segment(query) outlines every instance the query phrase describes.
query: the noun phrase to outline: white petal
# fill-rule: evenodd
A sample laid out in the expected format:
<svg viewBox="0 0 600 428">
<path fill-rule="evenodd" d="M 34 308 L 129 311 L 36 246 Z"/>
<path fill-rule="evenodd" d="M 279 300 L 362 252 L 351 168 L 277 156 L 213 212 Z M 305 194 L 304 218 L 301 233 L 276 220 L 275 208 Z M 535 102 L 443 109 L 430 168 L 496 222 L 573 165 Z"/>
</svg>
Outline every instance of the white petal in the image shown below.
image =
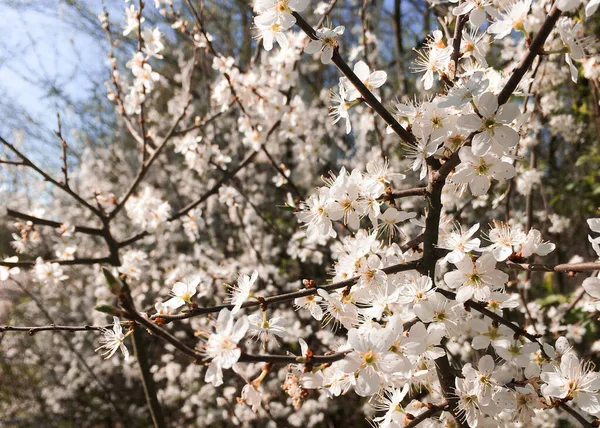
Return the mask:
<svg viewBox="0 0 600 428">
<path fill-rule="evenodd" d="M 477 99 L 476 104 L 480 114 L 487 118 L 491 117 L 498 109 L 498 103 L 496 95 L 491 92 L 486 92 Z"/>
<path fill-rule="evenodd" d="M 308 54 L 313 54 L 319 51 L 323 45 L 323 43 L 319 40 L 313 40 L 304 48 L 304 52 Z"/>
</svg>

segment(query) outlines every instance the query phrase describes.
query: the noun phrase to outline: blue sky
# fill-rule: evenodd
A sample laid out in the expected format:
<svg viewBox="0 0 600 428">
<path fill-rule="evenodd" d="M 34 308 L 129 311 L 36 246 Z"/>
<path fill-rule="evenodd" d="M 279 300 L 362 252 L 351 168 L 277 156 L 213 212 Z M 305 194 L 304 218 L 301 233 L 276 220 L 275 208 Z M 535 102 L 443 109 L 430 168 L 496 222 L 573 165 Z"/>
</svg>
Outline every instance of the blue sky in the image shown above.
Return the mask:
<svg viewBox="0 0 600 428">
<path fill-rule="evenodd" d="M 107 43 L 104 39 L 97 39 L 69 24 L 68 8 L 56 1 L 56 6 L 43 4 L 41 8 L 49 8 L 43 11 L 34 9 L 18 10 L 4 6 L 0 20 L 0 31 L 3 35 L 0 41 L 0 101 L 3 113 L 10 113 L 0 124 L 0 135 L 12 141 L 13 130 L 23 127 L 24 118 L 28 116 L 40 125 L 39 132 L 26 136 L 23 144 L 37 152 L 37 156 L 47 157 L 56 160 L 55 154 L 59 148 L 58 142 L 52 131 L 56 130 L 56 112 L 60 113 L 65 125 L 67 136 L 72 137 L 69 124 L 75 124 L 77 118 L 74 111 L 55 97 L 49 96 L 53 90 L 62 91 L 67 97 L 75 102 L 84 100 L 89 94 L 93 84 L 103 73 L 107 73 L 106 55 Z"/>
</svg>

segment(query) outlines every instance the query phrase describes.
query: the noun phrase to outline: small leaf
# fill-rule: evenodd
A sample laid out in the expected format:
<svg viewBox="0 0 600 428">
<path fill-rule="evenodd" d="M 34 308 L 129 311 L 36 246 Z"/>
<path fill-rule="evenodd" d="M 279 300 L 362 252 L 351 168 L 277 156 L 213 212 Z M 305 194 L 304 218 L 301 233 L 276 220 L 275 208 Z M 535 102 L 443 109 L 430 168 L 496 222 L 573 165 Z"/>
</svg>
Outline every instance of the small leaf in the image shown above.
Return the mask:
<svg viewBox="0 0 600 428">
<path fill-rule="evenodd" d="M 102 268 L 103 273 L 105 277 L 108 287 L 110 290 L 114 295 L 118 295 L 120 294 L 122 289 L 122 285 L 121 281 L 114 277 L 114 275 L 106 268 Z"/>
<path fill-rule="evenodd" d="M 102 305 L 98 305 L 93 308 L 97 311 L 111 315 L 116 316 L 117 312 L 113 306 L 106 304 L 100 304 Z"/>
<path fill-rule="evenodd" d="M 296 211 L 296 207 L 290 206 L 290 205 L 286 203 L 285 205 L 277 205 L 277 208 L 283 211 L 287 211 L 294 212 Z"/>
</svg>

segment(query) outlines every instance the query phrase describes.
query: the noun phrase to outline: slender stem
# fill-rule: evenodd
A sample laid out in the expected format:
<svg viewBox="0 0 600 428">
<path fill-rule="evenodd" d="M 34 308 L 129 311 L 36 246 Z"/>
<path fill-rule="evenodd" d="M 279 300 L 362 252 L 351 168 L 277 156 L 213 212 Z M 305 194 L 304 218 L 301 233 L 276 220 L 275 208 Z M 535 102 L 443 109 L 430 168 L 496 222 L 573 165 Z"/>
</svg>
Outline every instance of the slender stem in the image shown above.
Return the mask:
<svg viewBox="0 0 600 428">
<path fill-rule="evenodd" d="M 596 427 L 597 425 L 590 422 L 583 416 L 571 407 L 565 403 L 560 403 L 559 406 L 560 408 L 575 418 L 583 427 L 590 428 Z"/>
<path fill-rule="evenodd" d="M 45 263 L 57 263 L 60 265 L 87 265 L 100 264 L 107 263 L 112 264 L 113 260 L 111 257 L 105 257 L 101 258 L 77 258 L 68 260 L 56 259 L 46 260 Z M 36 261 L 27 260 L 29 261 L 20 261 L 14 262 L 0 261 L 0 266 L 13 267 L 32 267 L 36 265 Z"/>
<path fill-rule="evenodd" d="M 415 188 L 396 190 L 392 190 L 391 192 L 387 193 L 383 196 L 383 200 L 391 200 L 398 199 L 411 196 L 422 196 L 426 195 L 427 191 L 427 187 L 419 187 Z"/>
<path fill-rule="evenodd" d="M 112 328 L 112 325 L 98 326 L 87 325 L 81 326 L 50 325 L 45 326 L 0 326 L 0 332 L 27 332 L 32 335 L 38 332 L 45 331 L 65 331 L 69 332 L 92 331 L 103 331 L 101 330 Z"/>
<path fill-rule="evenodd" d="M 444 401 L 441 403 L 433 406 L 424 412 L 413 418 L 408 424 L 404 425 L 404 428 L 409 428 L 416 427 L 422 422 L 429 418 L 434 416 L 445 409 L 448 405 L 448 401 Z"/>
<path fill-rule="evenodd" d="M 91 211 L 97 216 L 101 218 L 103 217 L 103 213 L 98 209 L 83 199 L 80 195 L 75 192 L 68 186 L 59 182 L 53 178 L 47 173 L 40 168 L 12 144 L 0 136 L 0 142 L 13 152 L 16 156 L 20 158 L 25 166 L 31 168 L 44 178 L 44 179 L 63 191 L 77 201 L 77 202 Z"/>
<path fill-rule="evenodd" d="M 458 65 L 460 57 L 460 52 L 462 36 L 462 32 L 465 25 L 468 20 L 468 15 L 467 14 L 456 17 L 456 24 L 454 32 L 453 43 L 452 61 L 454 64 L 454 75 L 452 80 L 455 81 L 458 75 Z"/>
<path fill-rule="evenodd" d="M 7 208 L 7 215 L 13 217 L 28 221 L 34 224 L 59 228 L 65 224 L 63 223 L 54 221 L 37 217 Z M 89 227 L 83 226 L 74 226 L 76 232 L 90 235 L 103 236 L 103 230 L 98 228 Z"/>
<path fill-rule="evenodd" d="M 154 427 L 157 428 L 162 428 L 166 427 L 161 407 L 157 395 L 155 383 L 151 372 L 143 336 L 141 328 L 135 328 L 133 334 L 133 340 L 134 349 L 137 360 L 144 391 L 144 393 L 150 412 Z"/>
</svg>

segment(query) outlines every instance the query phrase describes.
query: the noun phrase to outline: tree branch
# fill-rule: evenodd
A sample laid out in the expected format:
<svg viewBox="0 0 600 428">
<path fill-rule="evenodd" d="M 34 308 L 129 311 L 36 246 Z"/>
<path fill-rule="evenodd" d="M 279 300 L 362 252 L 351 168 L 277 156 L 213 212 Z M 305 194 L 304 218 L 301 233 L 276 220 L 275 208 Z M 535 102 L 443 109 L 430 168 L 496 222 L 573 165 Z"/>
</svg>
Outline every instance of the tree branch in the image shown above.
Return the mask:
<svg viewBox="0 0 600 428">
<path fill-rule="evenodd" d="M 97 216 L 101 218 L 103 217 L 103 213 L 97 208 L 86 201 L 78 194 L 65 184 L 62 184 L 53 178 L 51 176 L 41 169 L 26 156 L 22 153 L 13 145 L 0 136 L 0 142 L 1 142 L 18 157 L 22 160 L 24 166 L 31 168 L 44 178 L 44 179 L 63 191 L 77 201 L 77 202 L 91 211 Z"/>
<path fill-rule="evenodd" d="M 298 291 L 261 298 L 257 300 L 248 301 L 242 304 L 242 308 L 258 307 L 260 306 L 265 307 L 269 305 L 293 300 L 298 298 L 316 294 L 318 289 L 322 289 L 329 292 L 330 291 L 350 286 L 356 284 L 360 278 L 357 276 L 350 279 L 312 288 L 303 289 Z M 177 320 L 181 320 L 211 313 L 215 313 L 225 308 L 232 309 L 235 305 L 226 304 L 209 307 L 192 309 L 184 313 L 172 315 L 160 315 L 156 314 L 150 317 L 154 320 L 160 319 L 164 323 L 168 323 Z M 416 269 L 420 266 L 420 261 L 414 261 L 403 264 L 394 265 L 381 269 L 387 274 L 389 274 Z"/>
<path fill-rule="evenodd" d="M 404 425 L 404 428 L 410 428 L 418 426 L 422 422 L 429 418 L 434 416 L 438 413 L 444 410 L 448 407 L 448 402 L 444 400 L 441 404 L 434 405 L 424 412 L 410 420 L 409 424 Z"/>
<path fill-rule="evenodd" d="M 7 215 L 13 217 L 28 221 L 34 224 L 52 227 L 59 228 L 66 223 L 63 223 L 41 218 L 30 215 L 17 211 L 7 208 Z M 103 236 L 104 234 L 103 230 L 98 228 L 89 227 L 83 226 L 74 226 L 76 232 L 91 235 L 99 236 Z"/>
<path fill-rule="evenodd" d="M 333 54 L 332 61 L 357 89 L 366 103 L 390 126 L 399 137 L 407 143 L 412 145 L 416 145 L 416 139 L 414 135 L 405 129 L 381 103 L 354 73 L 345 61 L 340 56 L 338 48 L 335 48 Z M 296 19 L 296 25 L 308 35 L 313 41 L 318 39 L 315 31 L 303 18 L 299 13 L 293 11 L 293 15 Z"/>
</svg>

